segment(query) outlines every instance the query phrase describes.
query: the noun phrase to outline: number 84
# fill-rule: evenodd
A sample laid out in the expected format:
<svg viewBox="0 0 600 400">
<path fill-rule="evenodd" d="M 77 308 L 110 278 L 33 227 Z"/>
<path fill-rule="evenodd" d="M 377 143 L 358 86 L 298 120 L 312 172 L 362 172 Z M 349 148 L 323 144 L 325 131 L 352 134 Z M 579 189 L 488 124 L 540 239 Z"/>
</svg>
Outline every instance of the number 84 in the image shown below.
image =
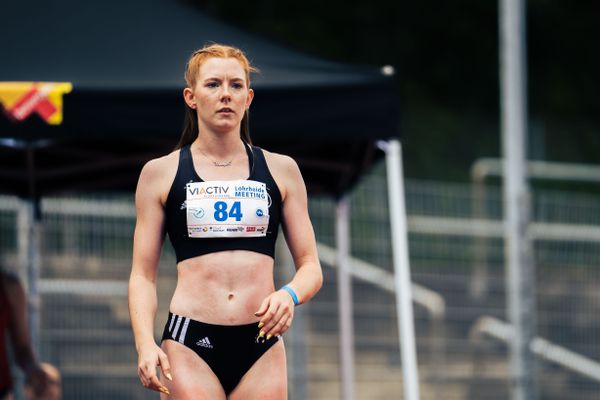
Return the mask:
<svg viewBox="0 0 600 400">
<path fill-rule="evenodd" d="M 214 213 L 214 219 L 217 221 L 222 222 L 230 218 L 235 218 L 236 221 L 241 221 L 243 215 L 241 212 L 241 202 L 239 201 L 234 202 L 229 210 L 227 210 L 228 204 L 223 201 L 219 201 L 214 203 L 215 212 Z"/>
</svg>

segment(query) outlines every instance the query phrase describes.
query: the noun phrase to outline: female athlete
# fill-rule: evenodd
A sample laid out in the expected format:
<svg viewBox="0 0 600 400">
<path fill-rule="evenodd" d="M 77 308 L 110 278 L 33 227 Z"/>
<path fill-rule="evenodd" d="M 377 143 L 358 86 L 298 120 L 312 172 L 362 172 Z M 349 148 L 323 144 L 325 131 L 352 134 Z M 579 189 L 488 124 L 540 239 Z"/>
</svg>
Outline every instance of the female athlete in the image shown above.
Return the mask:
<svg viewBox="0 0 600 400">
<path fill-rule="evenodd" d="M 129 304 L 133 331 L 139 357 L 138 374 L 144 387 L 162 392 L 161 398 L 190 399 L 287 399 L 286 357 L 281 336 L 289 329 L 294 317 L 294 306 L 308 301 L 322 286 L 322 273 L 317 254 L 315 237 L 308 213 L 306 189 L 297 164 L 289 157 L 269 152 L 252 145 L 248 132 L 248 111 L 254 96 L 250 83 L 250 72 L 254 71 L 242 51 L 233 47 L 214 44 L 194 52 L 188 62 L 183 97 L 187 107 L 186 126 L 176 150 L 166 156 L 149 161 L 141 171 L 136 192 L 136 222 L 131 276 L 129 286 Z M 156 283 L 158 263 L 165 232 L 169 237 L 176 254 L 178 278 L 160 346 L 154 341 L 153 328 L 157 306 Z M 276 291 L 273 278 L 275 244 L 280 223 L 296 267 L 296 273 L 288 284 Z"/>
</svg>

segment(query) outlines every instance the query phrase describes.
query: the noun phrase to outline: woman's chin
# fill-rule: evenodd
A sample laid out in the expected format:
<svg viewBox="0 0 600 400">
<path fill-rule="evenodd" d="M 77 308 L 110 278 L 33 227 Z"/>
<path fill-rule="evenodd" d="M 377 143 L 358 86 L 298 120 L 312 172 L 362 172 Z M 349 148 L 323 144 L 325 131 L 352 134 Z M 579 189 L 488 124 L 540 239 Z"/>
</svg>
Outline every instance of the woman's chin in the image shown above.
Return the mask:
<svg viewBox="0 0 600 400">
<path fill-rule="evenodd" d="M 239 131 L 239 126 L 240 126 L 239 122 L 237 123 L 232 123 L 233 121 L 231 122 L 222 122 L 212 125 L 212 128 L 215 132 L 220 133 L 228 133 L 235 130 L 235 131 Z"/>
</svg>

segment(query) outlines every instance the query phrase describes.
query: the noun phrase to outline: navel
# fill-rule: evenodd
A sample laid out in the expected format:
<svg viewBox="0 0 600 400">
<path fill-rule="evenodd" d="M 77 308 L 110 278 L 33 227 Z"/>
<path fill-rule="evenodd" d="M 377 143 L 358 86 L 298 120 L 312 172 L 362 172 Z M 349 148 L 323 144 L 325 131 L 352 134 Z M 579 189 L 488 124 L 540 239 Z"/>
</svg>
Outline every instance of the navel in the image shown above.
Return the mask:
<svg viewBox="0 0 600 400">
<path fill-rule="evenodd" d="M 230 292 L 228 295 L 228 300 L 230 300 L 230 301 L 234 299 L 234 293 Z"/>
</svg>

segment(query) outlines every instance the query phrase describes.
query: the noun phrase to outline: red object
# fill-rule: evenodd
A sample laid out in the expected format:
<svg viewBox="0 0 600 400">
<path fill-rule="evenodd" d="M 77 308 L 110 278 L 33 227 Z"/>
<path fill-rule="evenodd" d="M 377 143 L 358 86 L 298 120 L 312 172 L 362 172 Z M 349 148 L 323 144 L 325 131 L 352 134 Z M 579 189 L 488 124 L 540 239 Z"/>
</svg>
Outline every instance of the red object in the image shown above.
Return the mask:
<svg viewBox="0 0 600 400">
<path fill-rule="evenodd" d="M 36 112 L 46 121 L 58 110 L 48 99 L 44 94 L 39 91 L 35 86 L 28 92 L 9 109 L 7 109 L 7 113 L 13 118 L 19 121 L 22 121 L 29 117 L 34 112 Z"/>
<path fill-rule="evenodd" d="M 39 102 L 35 108 L 35 110 L 43 119 L 47 121 L 54 113 L 58 111 L 56 107 L 46 98 L 45 98 Z"/>
</svg>

